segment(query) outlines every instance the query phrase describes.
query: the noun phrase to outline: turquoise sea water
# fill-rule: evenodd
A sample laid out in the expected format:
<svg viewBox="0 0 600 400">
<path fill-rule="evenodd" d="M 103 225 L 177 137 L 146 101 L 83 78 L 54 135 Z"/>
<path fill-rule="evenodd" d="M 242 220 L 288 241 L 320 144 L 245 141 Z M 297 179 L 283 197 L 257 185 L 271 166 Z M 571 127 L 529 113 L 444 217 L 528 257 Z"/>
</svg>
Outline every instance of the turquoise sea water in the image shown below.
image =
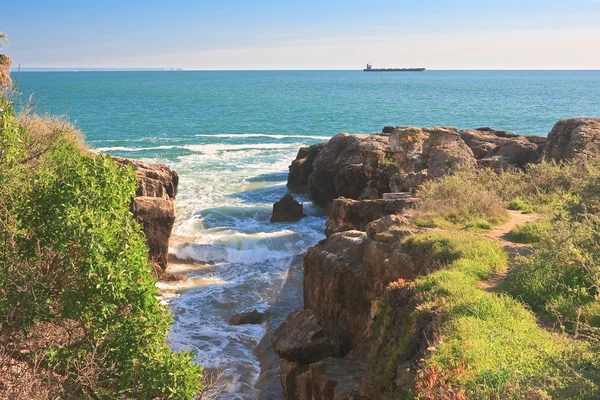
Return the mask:
<svg viewBox="0 0 600 400">
<path fill-rule="evenodd" d="M 295 257 L 323 237 L 324 219 L 322 211 L 305 204 L 308 217 L 296 224 L 270 224 L 271 205 L 286 192 L 287 167 L 300 147 L 326 140 L 341 131 L 364 133 L 380 131 L 384 125 L 453 126 L 464 128 L 485 126 L 527 134 L 545 135 L 559 119 L 577 116 L 600 116 L 600 71 L 429 71 L 422 73 L 365 73 L 358 71 L 257 71 L 253 72 L 73 72 L 23 73 L 14 76 L 25 99 L 32 94 L 38 111 L 66 115 L 79 126 L 96 151 L 167 164 L 180 173 L 180 189 L 177 199 L 178 214 L 170 251 L 195 263 L 170 265 L 173 272 L 184 272 L 190 279 L 175 286 L 180 295 L 170 302 L 175 320 L 170 338 L 174 348 L 194 350 L 198 362 L 211 368 L 222 368 L 223 398 L 256 398 L 255 382 L 259 369 L 252 350 L 264 332 L 261 326 L 228 326 L 227 319 L 233 314 L 254 309 L 264 310 L 273 302 Z"/>
</svg>

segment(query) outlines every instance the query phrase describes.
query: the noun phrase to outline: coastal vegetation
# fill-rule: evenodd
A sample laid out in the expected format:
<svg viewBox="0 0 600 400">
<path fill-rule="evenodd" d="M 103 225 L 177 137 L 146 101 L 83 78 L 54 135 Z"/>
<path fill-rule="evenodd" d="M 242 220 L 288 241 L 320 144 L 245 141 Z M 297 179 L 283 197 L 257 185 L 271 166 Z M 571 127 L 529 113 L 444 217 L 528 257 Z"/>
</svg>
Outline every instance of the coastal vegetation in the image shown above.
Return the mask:
<svg viewBox="0 0 600 400">
<path fill-rule="evenodd" d="M 597 355 L 600 350 L 600 220 L 598 216 L 600 201 L 600 180 L 597 158 L 584 162 L 541 162 L 520 170 L 500 172 L 466 169 L 423 185 L 419 192 L 424 201 L 415 214 L 417 226 L 438 228 L 407 238 L 402 245 L 407 252 L 437 271 L 411 282 L 402 280 L 391 284 L 387 289 L 375 329 L 376 337 L 371 358 L 375 367 L 371 374 L 372 398 L 472 399 L 482 398 L 596 399 L 600 392 L 600 366 Z M 468 229 L 477 221 L 486 221 L 489 229 L 506 220 L 499 217 L 507 205 L 524 212 L 540 213 L 538 221 L 514 227 L 505 237 L 506 243 L 528 243 L 530 249 L 527 256 L 514 255 L 510 258 L 500 242 Z M 398 373 L 397 365 L 406 365 L 405 373 Z M 415 360 L 418 366 L 415 371 L 408 368 Z"/>
<path fill-rule="evenodd" d="M 169 348 L 166 338 L 171 322 L 169 311 L 160 304 L 151 271 L 145 239 L 139 223 L 134 220 L 129 208 L 138 186 L 132 168 L 122 169 L 107 156 L 93 154 L 86 149 L 77 130 L 59 119 L 17 113 L 6 95 L 0 102 L 0 272 L 0 397 L 37 399 L 47 397 L 105 399 L 123 398 L 134 399 L 190 399 L 203 389 L 202 368 L 194 363 L 192 353 L 186 352 L 176 353 Z"/>
</svg>

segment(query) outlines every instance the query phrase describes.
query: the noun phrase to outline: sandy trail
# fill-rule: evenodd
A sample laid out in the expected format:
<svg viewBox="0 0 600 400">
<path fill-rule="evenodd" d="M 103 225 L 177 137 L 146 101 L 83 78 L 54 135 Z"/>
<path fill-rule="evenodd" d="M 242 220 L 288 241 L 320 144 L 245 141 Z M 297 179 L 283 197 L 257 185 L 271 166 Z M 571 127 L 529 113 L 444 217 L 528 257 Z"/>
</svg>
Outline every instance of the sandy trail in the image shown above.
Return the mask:
<svg viewBox="0 0 600 400">
<path fill-rule="evenodd" d="M 527 256 L 531 251 L 531 246 L 527 244 L 515 243 L 508 239 L 508 234 L 514 227 L 528 223 L 534 222 L 543 217 L 539 214 L 525 214 L 520 211 L 508 210 L 509 217 L 509 221 L 504 224 L 493 229 L 493 230 L 481 235 L 497 242 L 508 254 L 511 260 L 518 256 Z M 505 269 L 496 273 L 486 280 L 478 282 L 478 287 L 484 290 L 493 291 L 503 280 L 507 272 L 507 267 Z"/>
</svg>

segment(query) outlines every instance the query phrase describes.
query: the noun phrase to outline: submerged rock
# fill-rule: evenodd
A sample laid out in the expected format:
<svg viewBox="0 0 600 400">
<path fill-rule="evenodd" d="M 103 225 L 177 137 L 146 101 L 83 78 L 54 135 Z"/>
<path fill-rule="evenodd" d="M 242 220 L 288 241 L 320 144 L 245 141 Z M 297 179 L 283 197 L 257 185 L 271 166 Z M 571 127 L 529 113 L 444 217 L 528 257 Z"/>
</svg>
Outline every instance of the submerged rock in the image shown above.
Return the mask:
<svg viewBox="0 0 600 400">
<path fill-rule="evenodd" d="M 295 200 L 291 194 L 287 193 L 277 202 L 273 206 L 273 212 L 271 218 L 271 222 L 294 222 L 299 220 L 305 216 L 303 209 L 303 205 Z"/>
<path fill-rule="evenodd" d="M 587 160 L 597 156 L 600 152 L 600 118 L 572 118 L 574 119 L 561 120 L 556 124 L 548 135 L 548 140 L 544 152 L 545 159 L 558 161 L 575 159 L 578 160 Z"/>
<path fill-rule="evenodd" d="M 177 173 L 166 166 L 161 164 L 150 164 L 135 160 L 113 156 L 112 159 L 121 166 L 130 166 L 135 170 L 138 186 L 136 195 L 131 204 L 131 212 L 138 221 L 142 223 L 148 246 L 150 260 L 165 270 L 168 262 L 168 245 L 176 215 L 175 211 L 174 200 L 176 196 L 179 178 Z"/>
<path fill-rule="evenodd" d="M 260 324 L 263 322 L 264 314 L 255 309 L 250 312 L 246 312 L 234 315 L 230 318 L 229 323 L 231 325 L 258 324 Z"/>
</svg>

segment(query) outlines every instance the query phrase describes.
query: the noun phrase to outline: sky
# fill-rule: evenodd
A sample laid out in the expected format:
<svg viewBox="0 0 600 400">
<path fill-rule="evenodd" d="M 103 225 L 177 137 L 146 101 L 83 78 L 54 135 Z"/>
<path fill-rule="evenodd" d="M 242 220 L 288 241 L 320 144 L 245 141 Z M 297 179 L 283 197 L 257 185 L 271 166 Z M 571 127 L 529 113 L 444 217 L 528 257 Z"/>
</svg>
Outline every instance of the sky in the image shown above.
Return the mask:
<svg viewBox="0 0 600 400">
<path fill-rule="evenodd" d="M 376 67 L 426 67 L 430 69 L 600 69 L 600 0 L 302 0 L 296 1 L 274 0 L 0 0 L 0 31 L 8 35 L 10 45 L 2 50 L 13 59 L 14 66 L 26 68 L 175 68 L 209 70 L 316 69 L 361 69 L 368 61 Z"/>
</svg>

